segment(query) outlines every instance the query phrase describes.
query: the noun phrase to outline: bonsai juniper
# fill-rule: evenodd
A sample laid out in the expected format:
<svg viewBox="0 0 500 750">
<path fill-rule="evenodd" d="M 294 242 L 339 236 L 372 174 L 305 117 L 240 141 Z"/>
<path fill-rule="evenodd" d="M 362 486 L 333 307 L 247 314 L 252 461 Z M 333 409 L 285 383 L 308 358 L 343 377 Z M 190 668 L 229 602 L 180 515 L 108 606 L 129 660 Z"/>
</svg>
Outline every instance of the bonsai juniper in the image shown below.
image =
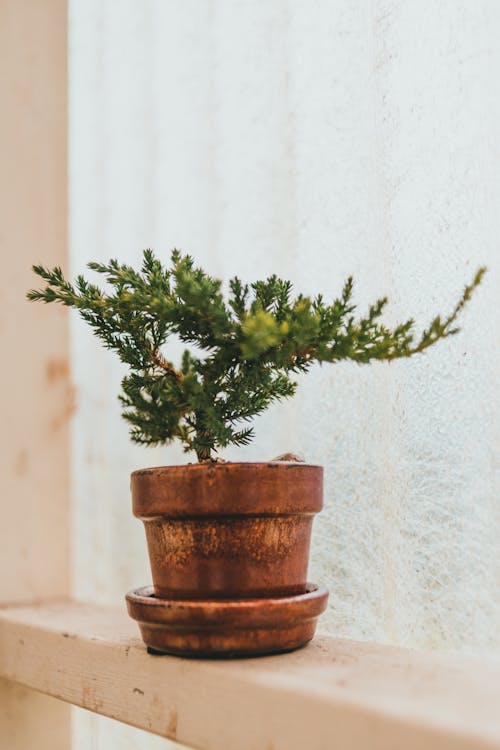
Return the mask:
<svg viewBox="0 0 500 750">
<path fill-rule="evenodd" d="M 60 303 L 76 309 L 108 348 L 114 350 L 131 371 L 122 380 L 123 417 L 131 424 L 131 439 L 141 444 L 160 444 L 180 439 L 186 451 L 195 451 L 199 461 L 213 460 L 219 447 L 247 444 L 254 435 L 249 420 L 275 401 L 295 394 L 294 374 L 307 371 L 314 362 L 390 360 L 417 354 L 440 340 L 457 333 L 456 319 L 486 270 L 481 267 L 447 318 L 436 317 L 416 341 L 411 319 L 390 330 L 379 321 L 388 299 L 382 297 L 369 308 L 367 316 L 355 319 L 352 298 L 353 278 L 347 279 L 340 297 L 328 305 L 320 295 L 314 299 L 301 295 L 292 298 L 292 284 L 275 276 L 247 285 L 235 278 L 230 281 L 230 293 L 225 301 L 218 281 L 194 265 L 192 257 L 173 251 L 170 267 L 164 267 L 151 250 L 145 250 L 140 271 L 111 259 L 107 264 L 89 263 L 89 268 L 104 277 L 110 291 L 105 291 L 78 275 L 74 284 L 67 281 L 60 268 L 32 267 L 36 274 L 46 282 L 45 288 L 28 292 L 28 299 Z M 171 333 L 193 348 L 184 352 L 180 367 L 173 366 L 162 350 Z"/>
</svg>

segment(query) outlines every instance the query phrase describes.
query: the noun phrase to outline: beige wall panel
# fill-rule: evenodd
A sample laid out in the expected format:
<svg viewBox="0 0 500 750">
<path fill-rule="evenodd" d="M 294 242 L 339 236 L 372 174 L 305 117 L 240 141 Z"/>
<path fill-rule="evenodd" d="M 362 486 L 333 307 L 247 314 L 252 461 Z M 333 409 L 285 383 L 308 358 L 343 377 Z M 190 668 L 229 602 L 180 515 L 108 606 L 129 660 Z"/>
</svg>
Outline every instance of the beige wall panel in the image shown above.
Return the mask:
<svg viewBox="0 0 500 750">
<path fill-rule="evenodd" d="M 67 320 L 64 311 L 27 304 L 24 291 L 35 281 L 29 267 L 36 261 L 66 265 L 67 250 L 66 149 L 67 70 L 66 63 L 66 3 L 62 0 L 43 2 L 35 0 L 0 0 L 0 48 L 3 54 L 0 69 L 1 110 L 0 125 L 0 251 L 2 278 L 0 293 L 0 499 L 2 519 L 0 541 L 0 601 L 6 602 L 66 594 L 69 588 L 68 492 L 69 476 L 68 415 L 73 407 L 69 372 Z M 21 750 L 32 747 L 62 750 L 70 747 L 70 707 L 16 685 L 0 682 L 0 749 Z"/>
<path fill-rule="evenodd" d="M 0 378 L 2 389 L 0 431 L 0 494 L 2 505 L 2 543 L 0 547 L 0 567 L 11 572 L 0 581 L 0 598 L 9 601 L 66 593 L 68 589 L 68 416 L 73 404 L 69 379 L 67 317 L 63 309 L 28 304 L 24 292 L 36 282 L 30 266 L 35 262 L 65 265 L 67 253 L 66 226 L 66 15 L 64 2 L 41 3 L 0 0 L 0 32 L 3 63 L 0 67 L 3 112 L 0 122 L 1 169 L 0 174 L 1 219 L 0 242 L 3 280 L 0 299 L 0 348 L 3 361 Z"/>
</svg>

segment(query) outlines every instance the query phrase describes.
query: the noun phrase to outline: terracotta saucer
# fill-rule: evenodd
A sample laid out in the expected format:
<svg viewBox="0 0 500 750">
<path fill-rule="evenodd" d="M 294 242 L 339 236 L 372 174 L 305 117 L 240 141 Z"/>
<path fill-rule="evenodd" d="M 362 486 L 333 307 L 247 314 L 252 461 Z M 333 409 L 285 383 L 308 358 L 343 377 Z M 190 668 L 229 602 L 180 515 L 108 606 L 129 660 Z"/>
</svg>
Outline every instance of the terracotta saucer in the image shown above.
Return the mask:
<svg viewBox="0 0 500 750">
<path fill-rule="evenodd" d="M 327 588 L 307 583 L 306 593 L 287 597 L 226 600 L 185 600 L 161 599 L 154 596 L 152 586 L 142 587 L 128 593 L 126 597 L 129 615 L 138 622 L 142 637 L 150 652 L 193 657 L 231 658 L 276 653 L 294 650 L 304 645 L 313 638 L 318 617 L 326 608 L 328 597 Z"/>
</svg>

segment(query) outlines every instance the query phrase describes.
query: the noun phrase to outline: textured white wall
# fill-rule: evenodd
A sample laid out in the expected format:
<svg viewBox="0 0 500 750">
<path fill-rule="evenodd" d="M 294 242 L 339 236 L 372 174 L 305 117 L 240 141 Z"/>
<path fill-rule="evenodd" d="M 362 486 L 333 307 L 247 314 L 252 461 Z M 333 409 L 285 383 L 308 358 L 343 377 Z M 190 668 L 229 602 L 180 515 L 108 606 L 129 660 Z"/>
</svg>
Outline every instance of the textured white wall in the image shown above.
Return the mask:
<svg viewBox="0 0 500 750">
<path fill-rule="evenodd" d="M 463 333 L 415 360 L 363 368 L 350 365 L 318 368 L 304 380 L 294 401 L 279 405 L 257 422 L 257 438 L 250 448 L 226 451 L 230 459 L 266 459 L 286 450 L 299 450 L 326 469 L 326 509 L 316 523 L 311 578 L 329 584 L 331 605 L 321 627 L 337 635 L 431 648 L 489 651 L 500 648 L 500 593 L 498 454 L 500 438 L 499 373 L 500 99 L 497 92 L 500 69 L 500 4 L 494 0 L 405 0 L 401 2 L 350 0 L 119 0 L 72 0 L 70 7 L 70 226 L 73 272 L 90 259 L 137 260 L 143 247 L 151 246 L 166 257 L 173 245 L 189 252 L 223 279 L 237 273 L 249 281 L 275 271 L 293 279 L 299 290 L 335 295 L 350 272 L 357 279 L 356 298 L 362 309 L 378 295 L 390 294 L 389 321 L 414 315 L 423 326 L 435 311 L 448 311 L 478 264 L 486 263 L 491 271 L 463 318 Z M 131 515 L 127 474 L 136 467 L 186 460 L 178 449 L 148 450 L 130 446 L 116 398 L 121 369 L 77 320 L 73 326 L 73 360 L 79 407 L 74 423 L 75 591 L 79 596 L 120 602 L 126 589 L 149 581 L 143 530 Z"/>
</svg>

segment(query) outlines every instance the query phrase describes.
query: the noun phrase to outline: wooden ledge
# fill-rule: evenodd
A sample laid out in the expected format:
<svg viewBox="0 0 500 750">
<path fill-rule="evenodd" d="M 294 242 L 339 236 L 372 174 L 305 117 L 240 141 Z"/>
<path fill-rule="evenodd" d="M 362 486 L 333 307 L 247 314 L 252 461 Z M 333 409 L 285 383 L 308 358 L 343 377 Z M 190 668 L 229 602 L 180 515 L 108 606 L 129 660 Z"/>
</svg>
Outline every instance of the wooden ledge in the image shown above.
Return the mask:
<svg viewBox="0 0 500 750">
<path fill-rule="evenodd" d="M 430 655 L 397 648 L 319 637 L 305 649 L 289 654 L 256 659 L 224 662 L 149 655 L 138 637 L 137 625 L 128 618 L 124 608 L 108 608 L 73 602 L 55 602 L 26 606 L 0 608 L 0 675 L 71 703 L 202 750 L 322 750 L 340 748 L 388 750 L 500 748 L 500 664 L 459 657 Z"/>
</svg>

